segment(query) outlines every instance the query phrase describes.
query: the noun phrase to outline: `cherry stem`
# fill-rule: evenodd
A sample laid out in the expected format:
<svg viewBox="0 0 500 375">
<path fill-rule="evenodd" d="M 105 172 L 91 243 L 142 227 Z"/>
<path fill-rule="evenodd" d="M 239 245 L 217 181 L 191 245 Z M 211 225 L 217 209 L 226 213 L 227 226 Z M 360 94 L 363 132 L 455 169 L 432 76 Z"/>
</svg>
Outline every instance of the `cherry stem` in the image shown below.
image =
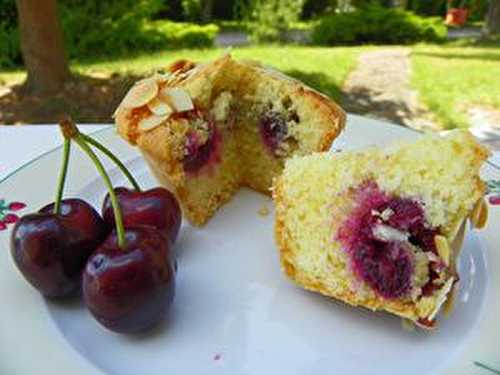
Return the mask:
<svg viewBox="0 0 500 375">
<path fill-rule="evenodd" d="M 118 200 L 113 188 L 112 183 L 104 167 L 98 157 L 87 143 L 85 139 L 79 131 L 77 127 L 71 119 L 65 119 L 60 122 L 60 126 L 63 136 L 68 140 L 72 140 L 76 142 L 78 146 L 83 150 L 92 161 L 102 178 L 110 196 L 112 206 L 115 219 L 116 229 L 118 240 L 118 246 L 122 249 L 124 249 L 126 245 L 126 240 L 123 219 Z"/>
<path fill-rule="evenodd" d="M 71 141 L 69 138 L 65 138 L 64 141 L 63 155 L 63 159 L 60 173 L 58 182 L 57 189 L 55 204 L 53 212 L 57 215 L 60 214 L 61 204 L 66 177 L 68 168 L 70 152 L 71 145 Z"/>
<path fill-rule="evenodd" d="M 121 249 L 125 249 L 126 241 L 123 220 L 118 200 L 113 188 L 112 183 L 104 167 L 92 149 L 88 145 L 83 137 L 79 134 L 73 139 L 80 147 L 89 157 L 93 162 L 95 166 L 102 178 L 107 189 L 109 193 L 115 219 L 117 235 L 118 239 L 118 245 Z"/>
<path fill-rule="evenodd" d="M 108 158 L 112 160 L 126 177 L 129 181 L 135 190 L 140 192 L 141 190 L 140 186 L 124 164 L 107 148 L 99 142 L 91 137 L 82 133 L 81 136 L 88 144 L 90 144 L 106 155 Z"/>
</svg>

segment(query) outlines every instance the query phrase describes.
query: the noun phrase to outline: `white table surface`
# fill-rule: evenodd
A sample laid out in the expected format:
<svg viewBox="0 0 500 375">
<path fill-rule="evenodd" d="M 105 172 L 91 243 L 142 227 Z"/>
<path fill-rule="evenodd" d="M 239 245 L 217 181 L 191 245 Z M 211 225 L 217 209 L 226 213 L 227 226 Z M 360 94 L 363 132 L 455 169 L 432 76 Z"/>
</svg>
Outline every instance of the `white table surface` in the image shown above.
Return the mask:
<svg viewBox="0 0 500 375">
<path fill-rule="evenodd" d="M 0 126 L 0 180 L 21 166 L 40 155 L 62 144 L 63 139 L 58 126 L 52 125 L 24 125 L 22 126 Z M 85 125 L 79 126 L 80 132 L 88 134 L 112 125 L 107 125 Z"/>
<path fill-rule="evenodd" d="M 54 125 L 25 125 L 21 126 L 0 126 L 0 180 L 21 166 L 40 155 L 62 144 L 62 137 L 59 131 L 59 127 Z M 110 126 L 110 124 L 102 124 L 98 125 L 92 124 L 78 126 L 81 131 L 88 134 Z M 493 156 L 490 160 L 500 166 L 500 152 L 495 152 Z"/>
</svg>

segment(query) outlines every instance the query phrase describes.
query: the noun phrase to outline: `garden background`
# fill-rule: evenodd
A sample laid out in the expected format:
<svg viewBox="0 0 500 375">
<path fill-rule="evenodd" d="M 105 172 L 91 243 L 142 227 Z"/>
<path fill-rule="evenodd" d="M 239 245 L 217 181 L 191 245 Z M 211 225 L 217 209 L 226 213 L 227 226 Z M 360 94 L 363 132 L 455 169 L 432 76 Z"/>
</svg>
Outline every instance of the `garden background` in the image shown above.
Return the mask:
<svg viewBox="0 0 500 375">
<path fill-rule="evenodd" d="M 176 59 L 187 58 L 201 61 L 214 58 L 231 45 L 234 57 L 260 60 L 304 81 L 338 101 L 347 111 L 388 120 L 416 128 L 442 129 L 460 127 L 500 127 L 500 0 L 212 0 L 16 0 L 0 0 L 0 124 L 55 123 L 63 113 L 69 113 L 80 123 L 112 122 L 111 114 L 130 85 L 139 78 L 165 68 Z"/>
</svg>

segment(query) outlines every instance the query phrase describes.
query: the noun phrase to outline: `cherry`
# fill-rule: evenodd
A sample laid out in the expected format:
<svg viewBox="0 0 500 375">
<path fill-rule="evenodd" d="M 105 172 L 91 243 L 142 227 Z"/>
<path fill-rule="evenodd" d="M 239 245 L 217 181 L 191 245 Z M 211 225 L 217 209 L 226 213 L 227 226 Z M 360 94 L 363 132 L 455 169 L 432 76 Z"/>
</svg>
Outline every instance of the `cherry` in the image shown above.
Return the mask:
<svg viewBox="0 0 500 375">
<path fill-rule="evenodd" d="M 417 247 L 420 251 L 438 254 L 434 241 L 435 236 L 440 233 L 439 228 L 431 227 L 426 221 L 422 205 L 416 200 L 385 194 L 374 182 L 368 182 L 359 187 L 356 193 L 357 206 L 339 230 L 337 237 L 343 244 L 351 256 L 353 268 L 359 278 L 372 287 L 377 293 L 385 298 L 398 298 L 408 293 L 411 288 L 411 278 L 414 271 L 414 263 L 412 254 L 408 246 L 412 245 Z M 374 228 L 382 224 L 407 235 L 409 244 L 405 244 L 404 241 L 379 238 L 374 232 Z M 429 262 L 429 282 L 422 287 L 422 295 L 428 295 L 441 286 L 432 283 L 438 276 Z"/>
<path fill-rule="evenodd" d="M 123 217 L 124 224 L 126 228 L 131 226 L 140 225 L 149 225 L 154 227 L 163 233 L 174 243 L 177 237 L 181 223 L 182 217 L 180 206 L 173 194 L 166 189 L 162 188 L 156 188 L 146 191 L 135 191 L 122 187 L 113 189 L 117 197 Z M 102 214 L 105 221 L 111 226 L 115 225 L 113 210 L 109 194 L 107 194 L 103 203 Z"/>
<path fill-rule="evenodd" d="M 264 143 L 272 153 L 278 148 L 280 144 L 286 136 L 288 132 L 288 127 L 286 122 L 283 116 L 279 113 L 275 111 L 269 111 L 262 116 L 260 120 L 260 131 L 262 139 Z"/>
<path fill-rule="evenodd" d="M 387 208 L 391 209 L 393 213 L 387 221 L 388 225 L 392 226 L 404 231 L 416 231 L 423 227 L 424 227 L 424 213 L 422 207 L 416 202 L 410 199 L 399 198 L 390 200 L 385 206 L 379 208 L 380 212 L 381 212 Z"/>
<path fill-rule="evenodd" d="M 411 289 L 411 276 L 413 272 L 413 265 L 411 255 L 397 243 L 393 242 L 384 242 L 366 241 L 354 249 L 353 256 L 353 262 L 354 268 L 361 276 L 377 293 L 386 298 L 398 298 L 406 294 Z"/>
<path fill-rule="evenodd" d="M 91 247 L 93 251 L 102 242 L 109 232 L 109 228 L 95 209 L 88 203 L 81 199 L 73 198 L 71 199 L 65 199 L 61 201 L 59 215 L 63 218 L 67 228 L 73 232 L 70 234 L 77 238 L 81 238 L 81 246 Z M 55 203 L 51 203 L 40 209 L 39 212 L 49 214 L 55 211 Z"/>
<path fill-rule="evenodd" d="M 27 280 L 46 297 L 54 298 L 71 296 L 79 292 L 81 281 L 81 272 L 87 259 L 107 234 L 106 225 L 97 212 L 87 203 L 78 199 L 62 200 L 62 196 L 70 154 L 70 140 L 65 138 L 63 153 L 63 160 L 57 190 L 55 203 L 49 205 L 42 208 L 39 213 L 27 215 L 18 220 L 12 232 L 10 245 L 12 258 L 20 271 Z M 17 203 L 13 208 L 22 208 L 21 204 Z"/>
<path fill-rule="evenodd" d="M 183 160 L 183 164 L 185 172 L 196 172 L 209 162 L 210 157 L 214 148 L 214 138 L 213 133 L 210 133 L 208 140 L 203 144 L 199 142 L 198 138 L 199 138 L 195 132 L 191 132 L 187 134 L 186 155 Z"/>
<path fill-rule="evenodd" d="M 83 294 L 85 303 L 96 320 L 108 329 L 121 333 L 131 333 L 148 329 L 164 317 L 173 300 L 175 287 L 175 275 L 173 263 L 170 258 L 169 243 L 164 235 L 154 228 L 145 226 L 128 227 L 125 232 L 126 245 L 120 248 L 117 234 L 113 232 L 99 248 L 92 255 L 88 262 L 83 274 Z"/>
<path fill-rule="evenodd" d="M 189 174 L 196 174 L 206 166 L 213 165 L 220 163 L 221 159 L 222 136 L 219 130 L 215 124 L 209 121 L 207 139 L 203 140 L 200 135 L 195 130 L 187 132 L 187 138 L 185 146 L 185 155 L 183 159 L 183 167 L 185 172 Z"/>
<path fill-rule="evenodd" d="M 175 288 L 175 270 L 170 254 L 170 244 L 167 233 L 175 240 L 180 224 L 180 211 L 177 203 L 171 194 L 163 189 L 153 189 L 147 192 L 141 192 L 136 182 L 120 161 L 100 143 L 80 133 L 72 120 L 64 120 L 60 124 L 64 139 L 63 166 L 61 170 L 55 203 L 43 207 L 39 213 L 24 216 L 17 223 L 13 231 L 11 241 L 11 253 L 17 266 L 28 281 L 43 294 L 48 297 L 62 297 L 74 294 L 81 288 L 83 267 L 83 296 L 88 308 L 98 321 L 115 332 L 136 332 L 150 327 L 161 319 L 172 302 Z M 107 224 L 90 205 L 79 199 L 62 200 L 63 189 L 68 165 L 71 141 L 75 142 L 91 159 L 107 187 L 112 211 L 108 215 L 117 227 L 99 247 L 108 232 Z M 153 226 L 124 226 L 119 200 L 112 186 L 111 181 L 102 164 L 89 145 L 93 145 L 114 161 L 127 177 L 137 191 L 133 192 L 123 188 L 116 190 L 121 194 L 123 206 L 129 210 L 131 222 L 142 221 L 150 225 L 158 225 L 162 232 Z"/>
<path fill-rule="evenodd" d="M 113 331 L 124 333 L 131 333 L 147 329 L 159 321 L 172 303 L 175 286 L 175 273 L 173 263 L 170 258 L 170 244 L 167 236 L 152 226 L 130 226 L 125 229 L 123 217 L 118 196 L 114 190 L 110 179 L 100 160 L 89 145 L 93 145 L 114 160 L 121 170 L 126 169 L 110 151 L 96 141 L 81 134 L 73 122 L 69 120 L 61 123 L 61 128 L 66 139 L 71 139 L 84 151 L 94 164 L 108 190 L 109 198 L 113 211 L 113 216 L 116 228 L 105 241 L 91 256 L 84 270 L 82 287 L 84 300 L 92 315 L 103 325 Z M 135 188 L 139 190 L 135 180 L 131 181 Z M 130 179 L 128 171 L 124 172 Z"/>
<path fill-rule="evenodd" d="M 107 234 L 106 225 L 97 212 L 87 203 L 79 199 L 69 199 L 62 201 L 60 214 L 53 214 L 55 204 L 48 205 L 41 209 L 39 213 L 26 215 L 21 218 L 13 229 L 11 240 L 11 253 L 15 263 L 25 278 L 46 297 L 55 298 L 72 296 L 79 293 L 80 288 L 81 272 L 89 256 L 104 239 Z"/>
</svg>

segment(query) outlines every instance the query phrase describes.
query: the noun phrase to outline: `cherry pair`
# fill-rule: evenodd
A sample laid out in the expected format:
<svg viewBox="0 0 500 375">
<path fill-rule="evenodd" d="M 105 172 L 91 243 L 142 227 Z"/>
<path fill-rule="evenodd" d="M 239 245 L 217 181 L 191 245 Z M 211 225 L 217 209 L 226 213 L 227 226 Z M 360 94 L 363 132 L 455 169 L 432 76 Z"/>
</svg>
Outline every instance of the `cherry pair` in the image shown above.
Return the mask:
<svg viewBox="0 0 500 375">
<path fill-rule="evenodd" d="M 181 211 L 175 198 L 167 189 L 157 188 L 143 192 L 122 163 L 104 146 L 88 136 L 81 134 L 71 121 L 62 121 L 61 127 L 65 140 L 62 166 L 55 202 L 44 207 L 37 213 L 27 215 L 21 218 L 14 228 L 11 239 L 11 253 L 17 266 L 26 279 L 47 298 L 57 298 L 73 296 L 82 290 L 85 303 L 95 318 L 106 327 L 117 332 L 134 332 L 146 329 L 161 319 L 172 302 L 175 288 L 174 262 L 170 247 L 176 239 L 181 223 Z M 109 192 L 104 200 L 101 217 L 91 205 L 80 199 L 61 199 L 69 160 L 71 141 L 75 142 L 92 159 Z M 134 185 L 134 191 L 122 187 L 113 189 L 109 177 L 90 145 L 94 146 L 112 159 Z"/>
</svg>

